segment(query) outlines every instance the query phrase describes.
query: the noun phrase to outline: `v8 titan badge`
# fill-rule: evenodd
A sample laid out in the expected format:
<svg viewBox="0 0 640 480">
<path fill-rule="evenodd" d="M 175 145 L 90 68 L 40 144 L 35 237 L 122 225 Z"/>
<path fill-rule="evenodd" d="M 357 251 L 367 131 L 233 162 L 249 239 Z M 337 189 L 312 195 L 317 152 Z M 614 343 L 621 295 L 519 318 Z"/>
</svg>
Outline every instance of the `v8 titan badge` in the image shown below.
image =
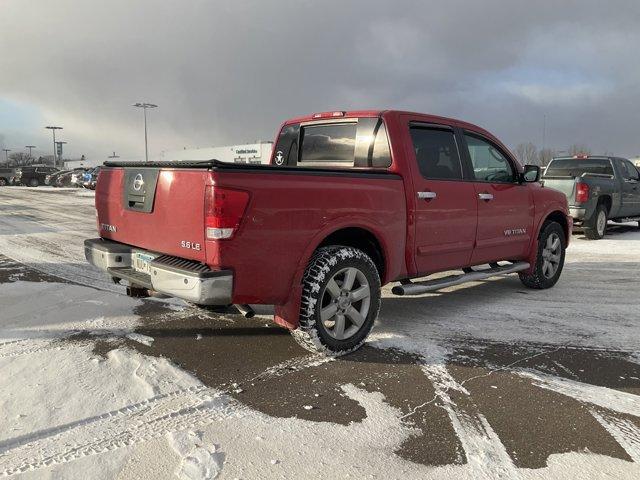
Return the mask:
<svg viewBox="0 0 640 480">
<path fill-rule="evenodd" d="M 280 166 L 281 165 L 284 163 L 284 157 L 282 151 L 278 151 L 276 154 L 275 159 L 275 163 Z"/>
</svg>

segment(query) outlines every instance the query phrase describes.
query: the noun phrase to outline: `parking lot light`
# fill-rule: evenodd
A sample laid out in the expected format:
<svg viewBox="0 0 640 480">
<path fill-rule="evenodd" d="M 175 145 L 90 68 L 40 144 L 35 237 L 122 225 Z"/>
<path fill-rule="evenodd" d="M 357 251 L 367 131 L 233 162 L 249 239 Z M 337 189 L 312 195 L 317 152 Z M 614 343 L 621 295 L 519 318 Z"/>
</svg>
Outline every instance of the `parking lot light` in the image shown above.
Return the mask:
<svg viewBox="0 0 640 480">
<path fill-rule="evenodd" d="M 132 105 L 135 107 L 142 108 L 144 113 L 144 125 L 145 147 L 145 159 L 148 163 L 148 151 L 147 128 L 147 119 L 146 110 L 149 108 L 157 108 L 157 105 L 149 103 L 143 102 L 138 102 Z"/>
<path fill-rule="evenodd" d="M 32 156 L 32 149 L 37 147 L 33 145 L 27 145 L 24 147 L 29 149 L 28 155 L 28 159 L 31 160 Z"/>
<path fill-rule="evenodd" d="M 53 167 L 57 167 L 56 145 L 55 135 L 55 131 L 59 129 L 63 129 L 63 127 L 57 126 L 47 126 L 44 128 L 52 130 L 53 136 L 53 158 L 54 162 Z"/>
</svg>

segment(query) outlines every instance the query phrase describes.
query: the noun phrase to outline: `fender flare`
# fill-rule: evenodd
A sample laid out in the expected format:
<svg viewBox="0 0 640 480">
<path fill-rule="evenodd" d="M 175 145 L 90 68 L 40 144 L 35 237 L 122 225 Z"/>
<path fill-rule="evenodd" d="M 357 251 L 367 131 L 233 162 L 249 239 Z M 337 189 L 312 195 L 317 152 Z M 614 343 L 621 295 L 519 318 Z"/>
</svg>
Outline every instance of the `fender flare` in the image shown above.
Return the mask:
<svg viewBox="0 0 640 480">
<path fill-rule="evenodd" d="M 544 214 L 540 215 L 539 219 L 534 228 L 534 234 L 531 241 L 529 252 L 528 262 L 531 266 L 525 273 L 532 273 L 534 268 L 537 255 L 538 245 L 538 238 L 542 227 L 551 214 L 555 212 L 559 212 L 565 217 L 567 224 L 565 231 L 566 235 L 566 243 L 568 245 L 572 229 L 572 219 L 568 213 L 566 205 L 554 202 L 549 205 L 545 209 Z"/>
<path fill-rule="evenodd" d="M 377 228 L 368 222 L 358 219 L 350 218 L 338 223 L 333 223 L 319 231 L 308 244 L 300 258 L 291 281 L 290 288 L 291 293 L 287 302 L 283 305 L 276 305 L 274 319 L 277 324 L 289 329 L 294 329 L 298 327 L 302 288 L 301 280 L 305 270 L 312 255 L 326 238 L 337 231 L 347 228 L 359 228 L 367 231 L 376 238 L 382 250 L 385 266 L 385 271 L 388 271 L 389 263 L 388 246 L 379 233 Z"/>
</svg>

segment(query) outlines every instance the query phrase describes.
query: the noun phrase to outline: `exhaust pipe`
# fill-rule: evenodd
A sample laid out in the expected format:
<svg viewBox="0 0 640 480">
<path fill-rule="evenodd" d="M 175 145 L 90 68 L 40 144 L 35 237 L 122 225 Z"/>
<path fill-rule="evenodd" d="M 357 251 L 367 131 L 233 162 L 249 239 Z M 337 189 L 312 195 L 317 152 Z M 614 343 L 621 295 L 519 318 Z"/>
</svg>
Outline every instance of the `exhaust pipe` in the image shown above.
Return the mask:
<svg viewBox="0 0 640 480">
<path fill-rule="evenodd" d="M 255 312 L 249 305 L 243 304 L 235 304 L 236 309 L 246 318 L 249 319 L 254 317 L 255 316 Z"/>
</svg>

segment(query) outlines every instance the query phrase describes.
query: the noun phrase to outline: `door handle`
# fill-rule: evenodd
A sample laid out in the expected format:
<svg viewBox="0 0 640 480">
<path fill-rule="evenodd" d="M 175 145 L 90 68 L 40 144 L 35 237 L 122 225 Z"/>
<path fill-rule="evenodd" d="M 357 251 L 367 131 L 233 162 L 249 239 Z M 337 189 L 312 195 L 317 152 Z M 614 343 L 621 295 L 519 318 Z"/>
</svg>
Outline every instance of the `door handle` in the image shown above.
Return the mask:
<svg viewBox="0 0 640 480">
<path fill-rule="evenodd" d="M 479 193 L 478 196 L 480 200 L 489 201 L 493 200 L 494 197 L 493 194 L 487 193 Z"/>
<path fill-rule="evenodd" d="M 418 191 L 417 194 L 419 199 L 431 200 L 436 198 L 437 197 L 437 193 L 436 192 L 428 191 Z"/>
</svg>

